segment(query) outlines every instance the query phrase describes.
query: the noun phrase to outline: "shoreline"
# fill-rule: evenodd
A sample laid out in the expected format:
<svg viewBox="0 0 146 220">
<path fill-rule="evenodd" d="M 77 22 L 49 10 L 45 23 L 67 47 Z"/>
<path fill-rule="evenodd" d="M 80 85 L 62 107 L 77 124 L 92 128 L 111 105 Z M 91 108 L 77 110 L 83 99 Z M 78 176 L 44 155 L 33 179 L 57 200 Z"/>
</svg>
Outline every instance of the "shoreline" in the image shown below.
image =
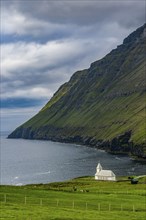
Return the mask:
<svg viewBox="0 0 146 220">
<path fill-rule="evenodd" d="M 138 148 L 135 148 L 138 146 L 130 143 L 129 144 L 130 148 L 129 148 L 124 151 L 122 148 L 122 146 L 112 146 L 112 141 L 107 141 L 101 140 L 99 141 L 94 139 L 93 137 L 83 138 L 79 136 L 77 137 L 52 137 L 38 138 L 37 136 L 32 138 L 26 137 L 19 137 L 11 136 L 11 134 L 6 136 L 7 139 L 21 139 L 46 141 L 49 141 L 61 143 L 72 144 L 89 147 L 94 148 L 98 150 L 103 150 L 108 153 L 110 154 L 117 155 L 123 155 L 127 156 L 133 160 L 137 161 L 138 162 L 142 162 L 146 163 L 146 155 L 142 156 L 142 149 Z M 129 150 L 131 149 L 132 151 Z"/>
<path fill-rule="evenodd" d="M 133 176 L 136 180 L 137 178 L 144 179 L 145 181 L 145 185 L 146 183 L 146 175 L 142 175 L 136 176 L 138 175 L 134 176 L 136 175 L 132 176 L 130 175 L 128 176 L 116 176 L 116 180 L 115 181 L 101 180 L 95 180 L 95 177 L 93 176 L 81 176 L 69 179 L 63 180 L 65 181 L 59 181 L 43 183 L 33 183 L 18 185 L 17 184 L 15 185 L 0 184 L 0 187 L 20 187 L 20 188 L 22 187 L 37 186 L 35 187 L 40 186 L 47 186 L 51 185 L 50 186 L 55 184 L 57 187 L 57 183 L 58 185 L 63 184 L 74 181 L 78 181 L 82 180 L 81 181 L 85 179 L 89 179 L 95 182 L 100 183 L 111 183 L 109 184 L 114 183 L 125 182 L 129 182 L 132 180 L 129 178 L 133 178 Z"/>
</svg>

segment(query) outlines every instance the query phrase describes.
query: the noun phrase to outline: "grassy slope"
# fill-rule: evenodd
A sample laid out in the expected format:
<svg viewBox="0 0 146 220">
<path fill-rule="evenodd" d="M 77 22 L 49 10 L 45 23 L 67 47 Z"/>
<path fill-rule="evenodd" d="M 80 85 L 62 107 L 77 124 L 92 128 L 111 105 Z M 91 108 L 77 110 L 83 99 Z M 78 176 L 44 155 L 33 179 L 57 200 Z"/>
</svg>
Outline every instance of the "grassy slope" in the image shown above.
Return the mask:
<svg viewBox="0 0 146 220">
<path fill-rule="evenodd" d="M 71 136 L 75 135 L 88 136 L 92 136 L 98 139 L 111 139 L 119 134 L 123 133 L 128 130 L 133 130 L 132 138 L 135 143 L 140 143 L 144 142 L 145 134 L 145 125 L 144 121 L 145 113 L 145 106 L 146 94 L 141 92 L 141 86 L 144 81 L 144 66 L 142 62 L 136 69 L 131 72 L 126 76 L 121 76 L 119 81 L 116 79 L 112 84 L 113 90 L 110 86 L 108 89 L 102 96 L 95 93 L 95 87 L 91 89 L 87 95 L 82 97 L 83 91 L 78 89 L 78 97 L 73 93 L 68 91 L 67 85 L 65 85 L 59 90 L 48 104 L 42 109 L 40 113 L 23 126 L 26 127 L 38 128 L 42 126 L 52 125 L 61 128 L 59 127 L 67 128 L 68 132 L 64 131 L 61 135 Z M 133 90 L 132 84 L 139 84 L 139 88 L 134 91 Z M 76 85 L 73 85 L 72 91 L 74 90 Z M 58 102 L 59 96 L 62 101 Z M 83 86 L 78 85 L 79 89 Z M 114 95 L 118 93 L 122 95 Z M 71 102 L 70 99 L 70 95 L 72 97 Z M 124 84 L 128 81 L 127 85 Z M 64 96 L 62 99 L 62 94 Z M 95 100 L 92 102 L 93 98 Z M 128 82 L 131 81 L 131 84 Z M 52 109 L 50 108 L 52 105 Z M 83 128 L 82 130 L 79 128 Z"/>
<path fill-rule="evenodd" d="M 140 183 L 136 185 L 131 185 L 129 181 L 123 182 L 108 182 L 96 181 L 91 177 L 87 177 L 85 178 L 80 178 L 65 182 L 59 183 L 45 184 L 24 186 L 20 187 L 10 186 L 1 186 L 1 219 L 29 219 L 33 220 L 42 219 L 56 220 L 83 219 L 92 220 L 100 218 L 102 220 L 108 219 L 117 220 L 117 219 L 122 220 L 128 219 L 135 220 L 133 219 L 145 220 L 145 209 L 146 203 L 145 198 L 146 192 L 146 188 L 145 184 Z M 73 187 L 77 187 L 77 191 L 73 192 Z M 90 192 L 81 192 L 84 190 L 88 190 Z M 5 204 L 5 194 L 7 198 Z"/>
</svg>

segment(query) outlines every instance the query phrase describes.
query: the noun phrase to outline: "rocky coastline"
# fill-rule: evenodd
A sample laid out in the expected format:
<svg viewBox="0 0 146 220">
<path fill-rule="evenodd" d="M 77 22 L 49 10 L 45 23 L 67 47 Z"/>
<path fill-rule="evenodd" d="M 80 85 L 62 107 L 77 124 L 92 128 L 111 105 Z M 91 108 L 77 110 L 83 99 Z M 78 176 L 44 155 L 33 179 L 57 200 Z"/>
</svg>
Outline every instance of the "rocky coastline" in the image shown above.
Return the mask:
<svg viewBox="0 0 146 220">
<path fill-rule="evenodd" d="M 138 145 L 133 142 L 130 138 L 131 138 L 131 131 L 128 131 L 121 135 L 119 135 L 111 140 L 98 140 L 94 137 L 89 136 L 83 137 L 79 135 L 72 136 L 62 135 L 58 133 L 60 133 L 59 129 L 52 128 L 52 132 L 47 133 L 49 132 L 44 133 L 44 129 L 45 128 L 36 130 L 38 131 L 34 131 L 30 128 L 32 127 L 26 128 L 24 128 L 20 127 L 13 132 L 7 137 L 10 138 L 20 138 L 34 140 L 32 139 L 41 140 L 47 140 L 56 142 L 69 143 L 78 144 L 88 146 L 90 147 L 104 150 L 109 153 L 116 154 L 128 155 L 134 159 L 134 160 L 146 162 L 146 152 L 144 151 L 145 147 L 144 143 Z"/>
</svg>

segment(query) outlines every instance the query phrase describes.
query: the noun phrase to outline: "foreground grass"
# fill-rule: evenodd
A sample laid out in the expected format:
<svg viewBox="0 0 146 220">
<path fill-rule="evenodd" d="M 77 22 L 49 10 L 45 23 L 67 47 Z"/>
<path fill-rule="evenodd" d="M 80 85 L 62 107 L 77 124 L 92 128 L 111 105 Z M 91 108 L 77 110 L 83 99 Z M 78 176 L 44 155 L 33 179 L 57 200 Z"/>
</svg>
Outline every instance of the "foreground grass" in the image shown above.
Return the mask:
<svg viewBox="0 0 146 220">
<path fill-rule="evenodd" d="M 75 219 L 82 220 L 82 219 L 89 220 L 99 219 L 102 220 L 108 219 L 117 220 L 117 219 L 124 220 L 144 220 L 146 217 L 146 189 L 145 178 L 140 183 L 136 185 L 131 185 L 130 181 L 108 182 L 96 181 L 91 177 L 87 177 L 85 178 L 80 178 L 69 181 L 58 183 L 44 184 L 34 185 L 30 185 L 18 187 L 14 186 L 1 186 L 1 219 L 35 220 L 39 219 L 60 220 L 77 220 Z"/>
</svg>

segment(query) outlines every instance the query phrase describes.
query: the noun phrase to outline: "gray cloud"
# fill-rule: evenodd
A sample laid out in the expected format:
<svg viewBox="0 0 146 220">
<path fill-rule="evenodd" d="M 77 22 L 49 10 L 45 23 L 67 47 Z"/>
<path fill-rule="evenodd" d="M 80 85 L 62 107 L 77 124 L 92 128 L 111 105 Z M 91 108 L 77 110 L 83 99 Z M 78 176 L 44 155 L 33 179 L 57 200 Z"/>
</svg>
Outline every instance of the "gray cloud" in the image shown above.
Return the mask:
<svg viewBox="0 0 146 220">
<path fill-rule="evenodd" d="M 101 36 L 97 36 L 98 43 L 96 39 L 92 39 L 89 35 L 89 40 L 78 39 L 80 38 L 61 41 L 50 41 L 45 44 L 34 43 L 28 43 L 20 42 L 16 43 L 2 44 L 1 49 L 2 55 L 1 59 L 2 75 L 2 98 L 19 97 L 28 97 L 28 95 L 33 98 L 37 97 L 38 98 L 45 97 L 49 99 L 58 87 L 64 82 L 69 80 L 70 76 L 78 69 L 88 68 L 91 62 L 102 57 L 105 54 L 111 49 L 113 48 L 113 45 L 117 44 L 117 38 L 112 37 L 104 38 Z"/>
<path fill-rule="evenodd" d="M 53 88 L 53 84 L 57 85 L 69 79 L 72 73 L 79 68 L 87 68 L 91 62 L 102 57 L 111 49 L 121 42 L 124 37 L 144 22 L 144 1 L 118 1 L 120 0 L 106 1 L 52 1 L 42 0 L 44 1 L 33 0 L 29 1 L 25 0 L 10 0 L 2 1 L 2 25 L 1 29 L 3 34 L 8 35 L 7 39 L 8 42 L 2 45 L 2 71 L 3 79 L 9 83 L 9 88 L 15 89 L 19 87 L 23 88 L 31 86 L 42 86 L 47 87 L 47 83 L 51 88 L 53 93 L 56 87 Z M 11 42 L 11 35 L 17 36 L 18 42 Z M 41 39 L 46 39 L 45 42 L 41 43 Z M 31 38 L 30 43 L 25 39 Z M 38 38 L 40 42 L 37 41 Z"/>
<path fill-rule="evenodd" d="M 129 27 L 130 21 L 132 26 L 135 15 L 141 23 L 144 18 L 144 0 L 136 0 L 138 1 L 132 0 L 121 1 L 119 0 L 96 1 L 88 0 L 90 1 L 85 0 L 73 1 L 75 0 L 69 1 L 62 1 L 64 0 L 56 1 L 49 1 L 45 0 L 39 1 L 28 1 L 20 0 L 15 1 L 12 0 L 11 3 L 6 1 L 6 5 L 12 9 L 14 8 L 23 13 L 29 15 L 27 16 L 36 18 L 40 20 L 49 21 L 53 23 L 60 23 L 65 24 L 65 23 L 81 25 L 90 25 L 94 23 L 98 23 L 108 21 L 112 21 L 116 19 L 118 23 L 126 25 Z M 129 19 L 124 19 L 126 14 Z"/>
<path fill-rule="evenodd" d="M 14 24 L 14 29 L 16 25 L 20 27 L 16 30 L 18 34 L 25 34 L 28 32 L 33 35 L 38 35 L 45 34 L 50 35 L 54 33 L 67 32 L 73 28 L 79 28 L 79 27 L 96 25 L 97 28 L 107 23 L 111 23 L 116 22 L 120 26 L 122 26 L 127 29 L 138 26 L 143 23 L 145 15 L 145 4 L 144 0 L 128 0 L 124 1 L 120 0 L 94 1 L 86 1 L 82 0 L 78 1 L 50 1 L 44 0 L 40 1 L 36 0 L 37 1 L 13 0 L 9 1 L 3 1 L 3 7 L 2 11 L 11 11 L 11 15 L 16 14 L 15 15 Z M 11 16 L 12 20 L 13 16 Z"/>
</svg>

